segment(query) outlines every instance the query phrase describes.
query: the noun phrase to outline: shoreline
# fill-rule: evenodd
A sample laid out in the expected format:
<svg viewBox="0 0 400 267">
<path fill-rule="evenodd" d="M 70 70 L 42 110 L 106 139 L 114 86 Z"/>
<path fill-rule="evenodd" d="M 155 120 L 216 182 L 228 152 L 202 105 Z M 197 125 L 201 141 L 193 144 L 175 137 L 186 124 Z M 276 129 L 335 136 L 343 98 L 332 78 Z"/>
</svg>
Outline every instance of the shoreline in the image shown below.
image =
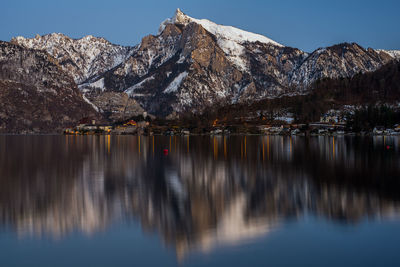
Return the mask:
<svg viewBox="0 0 400 267">
<path fill-rule="evenodd" d="M 0 133 L 0 136 L 178 136 L 182 137 L 191 136 L 225 136 L 223 137 L 232 136 L 271 136 L 294 137 L 350 137 L 348 136 L 355 137 L 400 137 L 400 133 L 396 134 L 376 134 L 368 133 L 364 134 L 356 133 L 334 134 L 311 134 L 307 135 L 303 134 L 266 134 L 244 133 L 217 134 L 206 133 L 202 134 L 191 133 L 189 134 L 141 134 L 133 133 L 135 134 L 127 133 L 122 134 L 110 133 L 102 133 L 76 134 L 54 133 L 31 133 L 27 134 L 15 133 Z"/>
</svg>

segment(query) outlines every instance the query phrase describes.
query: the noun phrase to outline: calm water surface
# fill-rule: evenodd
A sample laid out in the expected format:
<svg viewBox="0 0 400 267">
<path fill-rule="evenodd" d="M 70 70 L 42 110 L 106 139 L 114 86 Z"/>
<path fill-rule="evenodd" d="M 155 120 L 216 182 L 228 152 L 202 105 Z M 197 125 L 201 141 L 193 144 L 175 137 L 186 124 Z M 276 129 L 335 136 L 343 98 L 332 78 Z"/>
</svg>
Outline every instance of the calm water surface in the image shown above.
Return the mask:
<svg viewBox="0 0 400 267">
<path fill-rule="evenodd" d="M 400 266 L 400 138 L 392 137 L 357 138 L 353 137 L 261 137 L 257 136 L 207 137 L 160 137 L 110 136 L 0 136 L 0 266 Z"/>
</svg>

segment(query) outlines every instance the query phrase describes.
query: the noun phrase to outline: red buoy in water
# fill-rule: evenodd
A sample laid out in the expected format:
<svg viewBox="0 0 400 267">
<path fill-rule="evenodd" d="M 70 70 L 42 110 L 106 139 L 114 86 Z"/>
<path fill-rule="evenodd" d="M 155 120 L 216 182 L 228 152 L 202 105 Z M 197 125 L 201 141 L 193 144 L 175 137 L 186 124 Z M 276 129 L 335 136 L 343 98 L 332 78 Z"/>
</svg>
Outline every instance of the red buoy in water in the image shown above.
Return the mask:
<svg viewBox="0 0 400 267">
<path fill-rule="evenodd" d="M 164 155 L 168 155 L 168 149 L 164 149 L 164 151 L 163 149 Z"/>
</svg>

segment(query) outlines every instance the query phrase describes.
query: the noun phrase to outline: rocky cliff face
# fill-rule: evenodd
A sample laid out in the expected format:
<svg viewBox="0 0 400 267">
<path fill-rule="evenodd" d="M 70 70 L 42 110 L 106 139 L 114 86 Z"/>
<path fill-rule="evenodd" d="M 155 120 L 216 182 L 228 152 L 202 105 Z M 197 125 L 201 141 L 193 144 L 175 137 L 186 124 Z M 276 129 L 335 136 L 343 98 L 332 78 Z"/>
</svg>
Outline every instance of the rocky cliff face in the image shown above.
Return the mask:
<svg viewBox="0 0 400 267">
<path fill-rule="evenodd" d="M 210 21 L 191 18 L 178 9 L 174 17 L 163 22 L 160 27 L 159 34 L 146 36 L 137 49 L 132 51 L 132 55 L 118 66 L 81 87 L 85 90 L 99 89 L 107 91 L 125 92 L 140 103 L 143 108 L 153 114 L 166 116 L 184 112 L 200 112 L 209 106 L 240 102 L 250 102 L 266 98 L 273 98 L 287 95 L 304 94 L 308 92 L 310 83 L 325 77 L 350 77 L 360 72 L 374 71 L 390 61 L 396 59 L 396 52 L 366 49 L 354 43 L 350 44 L 346 43 L 319 49 L 309 54 L 296 48 L 286 47 L 266 37 L 243 31 L 233 27 L 218 25 Z"/>
<path fill-rule="evenodd" d="M 89 104 L 85 102 L 73 79 L 61 68 L 58 61 L 45 52 L 31 49 L 27 49 L 17 45 L 0 41 L 0 132 L 5 133 L 53 133 L 60 132 L 63 128 L 76 124 L 82 117 L 91 117 L 96 119 L 99 115 Z"/>
</svg>

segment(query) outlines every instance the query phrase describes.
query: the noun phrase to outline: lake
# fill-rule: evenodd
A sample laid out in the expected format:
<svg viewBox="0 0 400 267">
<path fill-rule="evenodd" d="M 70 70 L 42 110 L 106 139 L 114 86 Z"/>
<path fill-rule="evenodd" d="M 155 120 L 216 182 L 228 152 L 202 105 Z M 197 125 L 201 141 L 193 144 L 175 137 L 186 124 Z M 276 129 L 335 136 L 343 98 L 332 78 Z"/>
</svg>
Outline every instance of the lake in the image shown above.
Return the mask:
<svg viewBox="0 0 400 267">
<path fill-rule="evenodd" d="M 400 266 L 400 137 L 309 137 L 253 136 L 149 136 L 0 136 L 0 266 Z"/>
</svg>

